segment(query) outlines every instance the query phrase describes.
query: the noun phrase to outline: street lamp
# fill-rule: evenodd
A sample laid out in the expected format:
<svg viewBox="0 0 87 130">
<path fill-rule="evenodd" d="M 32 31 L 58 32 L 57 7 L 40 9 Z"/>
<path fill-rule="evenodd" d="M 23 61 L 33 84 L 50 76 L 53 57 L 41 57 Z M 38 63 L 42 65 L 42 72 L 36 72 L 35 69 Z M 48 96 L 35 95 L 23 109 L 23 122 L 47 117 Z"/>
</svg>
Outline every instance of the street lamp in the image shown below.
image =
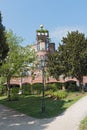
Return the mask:
<svg viewBox="0 0 87 130">
<path fill-rule="evenodd" d="M 41 110 L 42 108 L 42 113 L 46 112 L 45 111 L 45 106 L 44 93 L 44 85 L 45 77 L 44 79 L 45 73 L 45 69 L 44 71 L 45 65 L 45 58 L 43 58 L 45 57 L 41 58 L 41 63 L 42 75 L 42 105 Z"/>
</svg>

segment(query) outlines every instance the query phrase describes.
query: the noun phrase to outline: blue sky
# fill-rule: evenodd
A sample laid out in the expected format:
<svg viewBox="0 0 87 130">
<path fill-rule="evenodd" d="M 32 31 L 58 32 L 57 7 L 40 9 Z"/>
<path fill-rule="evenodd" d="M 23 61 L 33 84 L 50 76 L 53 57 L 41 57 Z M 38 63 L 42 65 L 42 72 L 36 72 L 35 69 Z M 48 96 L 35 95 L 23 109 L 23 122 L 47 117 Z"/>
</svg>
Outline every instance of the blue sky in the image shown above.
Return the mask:
<svg viewBox="0 0 87 130">
<path fill-rule="evenodd" d="M 87 35 L 87 16 L 86 18 L 87 12 L 87 0 L 0 0 L 0 10 L 2 14 L 3 19 L 2 20 L 3 24 L 6 28 L 7 30 L 11 29 L 17 36 L 20 36 L 25 39 L 24 40 L 22 44 L 24 46 L 36 42 L 36 30 L 39 29 L 40 24 L 43 24 L 46 30 L 47 29 L 48 29 L 50 33 L 50 37 L 52 41 L 56 43 L 56 46 L 58 46 L 58 44 L 61 40 L 63 36 L 66 36 L 67 32 L 79 30 L 79 32 L 85 33 L 86 37 Z"/>
</svg>

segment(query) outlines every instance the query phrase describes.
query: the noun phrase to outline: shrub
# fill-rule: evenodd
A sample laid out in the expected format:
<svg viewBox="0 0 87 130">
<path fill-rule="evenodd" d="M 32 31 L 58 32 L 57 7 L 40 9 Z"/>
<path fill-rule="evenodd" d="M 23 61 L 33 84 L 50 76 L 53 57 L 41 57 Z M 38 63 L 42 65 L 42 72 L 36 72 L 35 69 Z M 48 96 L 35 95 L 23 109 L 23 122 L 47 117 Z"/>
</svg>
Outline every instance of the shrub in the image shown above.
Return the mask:
<svg viewBox="0 0 87 130">
<path fill-rule="evenodd" d="M 18 91 L 19 93 L 19 88 L 15 87 L 11 88 L 11 100 L 15 101 L 19 99 Z"/>
<path fill-rule="evenodd" d="M 53 98 L 54 99 L 62 99 L 66 97 L 67 97 L 68 93 L 67 92 L 62 90 L 55 91 L 53 92 L 52 90 L 48 90 L 45 92 L 45 96 L 48 96 Z"/>
<path fill-rule="evenodd" d="M 6 94 L 6 86 L 0 85 L 0 96 L 2 96 Z"/>
<path fill-rule="evenodd" d="M 22 90 L 24 95 L 28 95 L 31 94 L 31 85 L 29 84 L 23 84 L 22 86 Z"/>
<path fill-rule="evenodd" d="M 62 89 L 62 83 L 58 82 L 56 83 L 55 84 L 58 90 Z"/>
<path fill-rule="evenodd" d="M 45 96 L 53 97 L 52 96 L 53 91 L 52 90 L 49 90 L 45 91 Z"/>
<path fill-rule="evenodd" d="M 46 90 L 50 90 L 55 91 L 57 90 L 57 87 L 55 83 L 50 83 L 46 85 Z"/>
<path fill-rule="evenodd" d="M 68 91 L 73 91 L 71 92 L 79 91 L 79 87 L 76 85 L 72 84 L 68 87 Z"/>
<path fill-rule="evenodd" d="M 68 92 L 69 91 L 74 92 L 75 91 L 79 91 L 79 87 L 77 86 L 75 81 L 68 81 L 70 82 L 66 82 L 65 85 L 65 86 Z"/>
<path fill-rule="evenodd" d="M 37 83 L 32 85 L 33 94 L 41 94 L 42 88 L 42 84 L 41 83 Z"/>
<path fill-rule="evenodd" d="M 61 91 L 63 90 L 59 91 L 53 92 L 52 96 L 53 98 L 62 99 L 66 97 L 67 96 L 67 92 L 65 91 Z"/>
</svg>

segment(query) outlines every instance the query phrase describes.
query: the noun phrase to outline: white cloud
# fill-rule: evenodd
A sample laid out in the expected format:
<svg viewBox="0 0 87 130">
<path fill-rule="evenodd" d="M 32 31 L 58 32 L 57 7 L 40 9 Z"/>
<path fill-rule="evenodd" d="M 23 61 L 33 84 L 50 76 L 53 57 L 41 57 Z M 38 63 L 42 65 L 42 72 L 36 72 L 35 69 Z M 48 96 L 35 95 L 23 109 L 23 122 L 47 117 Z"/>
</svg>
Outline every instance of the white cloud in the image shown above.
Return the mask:
<svg viewBox="0 0 87 130">
<path fill-rule="evenodd" d="M 50 32 L 50 36 L 54 41 L 55 43 L 55 41 L 60 42 L 62 39 L 63 36 L 64 38 L 67 34 L 69 32 L 78 30 L 80 32 L 86 34 L 87 30 L 85 30 L 85 27 L 79 26 L 72 27 L 68 26 L 60 26 L 62 27 L 57 27 L 51 30 Z"/>
</svg>

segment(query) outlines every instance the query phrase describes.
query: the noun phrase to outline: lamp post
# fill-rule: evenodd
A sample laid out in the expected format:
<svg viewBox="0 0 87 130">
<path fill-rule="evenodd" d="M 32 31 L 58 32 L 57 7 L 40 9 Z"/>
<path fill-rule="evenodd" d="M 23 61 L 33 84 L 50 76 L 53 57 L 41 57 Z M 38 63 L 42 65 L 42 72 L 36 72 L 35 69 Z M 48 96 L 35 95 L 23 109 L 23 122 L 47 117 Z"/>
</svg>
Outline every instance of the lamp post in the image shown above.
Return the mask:
<svg viewBox="0 0 87 130">
<path fill-rule="evenodd" d="M 41 63 L 42 75 L 42 105 L 41 110 L 42 108 L 42 113 L 46 112 L 45 111 L 45 106 L 44 93 L 44 81 L 45 79 L 44 78 L 45 74 L 44 76 L 45 72 L 45 69 L 44 71 L 45 65 L 45 59 L 43 59 L 45 58 L 41 59 Z"/>
</svg>

